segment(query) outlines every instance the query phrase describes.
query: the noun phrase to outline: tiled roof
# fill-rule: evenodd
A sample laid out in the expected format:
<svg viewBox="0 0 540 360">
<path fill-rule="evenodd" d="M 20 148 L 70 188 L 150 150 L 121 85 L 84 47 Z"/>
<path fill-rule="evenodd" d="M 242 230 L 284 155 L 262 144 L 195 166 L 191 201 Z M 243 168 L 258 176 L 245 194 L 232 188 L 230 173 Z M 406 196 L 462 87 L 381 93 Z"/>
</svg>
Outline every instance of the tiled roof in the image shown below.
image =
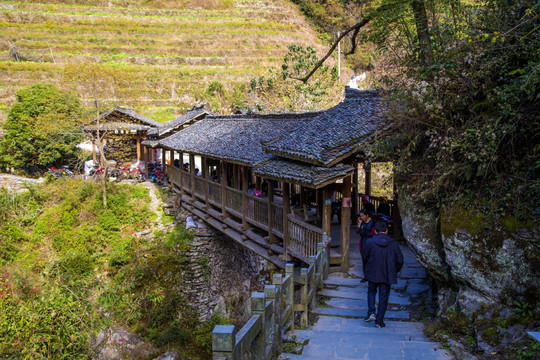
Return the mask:
<svg viewBox="0 0 540 360">
<path fill-rule="evenodd" d="M 354 167 L 343 164 L 338 164 L 332 167 L 321 167 L 295 161 L 273 158 L 259 165 L 254 168 L 254 173 L 259 176 L 280 181 L 291 182 L 313 188 L 318 188 L 342 178 L 354 171 Z"/>
<path fill-rule="evenodd" d="M 320 114 L 320 112 L 261 115 L 259 114 L 247 114 L 220 116 L 210 116 L 166 138 L 159 141 L 159 145 L 174 150 L 222 159 L 251 166 L 255 165 L 272 157 L 262 149 L 262 142 L 290 132 L 302 124 L 307 122 L 314 117 Z"/>
<path fill-rule="evenodd" d="M 168 135 L 172 131 L 180 127 L 184 124 L 192 120 L 199 118 L 199 119 L 203 118 L 208 115 L 213 115 L 213 112 L 207 108 L 206 104 L 200 105 L 187 110 L 186 114 L 183 115 L 168 123 L 156 128 L 152 129 L 148 131 L 148 135 L 156 136 L 160 137 Z"/>
<path fill-rule="evenodd" d="M 127 131 L 148 130 L 150 126 L 134 123 L 116 121 L 112 122 L 108 121 L 100 123 L 99 128 L 102 131 Z M 95 124 L 87 126 L 87 129 L 95 130 L 98 126 Z"/>
<path fill-rule="evenodd" d="M 360 145 L 374 135 L 376 130 L 380 130 L 386 126 L 384 114 L 387 109 L 387 105 L 377 90 L 364 91 L 346 88 L 346 96 L 344 101 L 332 108 L 322 112 L 311 121 L 302 123 L 298 128 L 283 136 L 277 137 L 264 144 L 264 149 L 270 154 L 322 166 L 329 166 L 338 162 L 343 158 L 358 150 Z"/>
<path fill-rule="evenodd" d="M 148 146 L 154 148 L 159 146 L 159 140 L 155 139 L 148 139 L 150 140 L 145 140 L 140 143 L 144 146 Z"/>
<path fill-rule="evenodd" d="M 100 129 L 115 130 L 114 126 L 118 126 L 118 130 L 132 129 L 141 130 L 147 130 L 149 129 L 163 125 L 151 119 L 137 113 L 130 108 L 124 108 L 116 106 L 112 109 L 100 115 Z M 88 129 L 95 129 L 97 120 L 93 118 L 91 125 L 87 126 Z"/>
</svg>

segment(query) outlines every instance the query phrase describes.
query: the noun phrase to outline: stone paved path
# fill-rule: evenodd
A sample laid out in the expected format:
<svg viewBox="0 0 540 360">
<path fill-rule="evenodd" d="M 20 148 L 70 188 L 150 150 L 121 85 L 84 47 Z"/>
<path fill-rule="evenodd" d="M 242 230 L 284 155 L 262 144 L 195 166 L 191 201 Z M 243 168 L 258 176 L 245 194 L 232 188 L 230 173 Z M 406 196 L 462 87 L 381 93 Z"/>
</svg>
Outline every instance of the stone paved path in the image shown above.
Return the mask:
<svg viewBox="0 0 540 360">
<path fill-rule="evenodd" d="M 422 323 L 409 320 L 411 316 L 409 310 L 417 304 L 411 304 L 411 299 L 417 299 L 418 295 L 431 290 L 426 283 L 426 271 L 417 262 L 409 249 L 402 245 L 405 261 L 404 266 L 399 275 L 398 284 L 392 286 L 387 313 L 385 318 L 386 328 L 375 328 L 374 323 L 367 323 L 363 320 L 367 312 L 367 283 L 359 283 L 362 276 L 362 263 L 358 248 L 358 241 L 351 241 L 351 266 L 348 273 L 331 273 L 324 284 L 324 290 L 318 293 L 325 304 L 319 306 L 314 312 L 318 317 L 313 326 L 304 330 L 295 330 L 294 335 L 298 341 L 305 344 L 300 354 L 282 354 L 280 359 L 331 359 L 350 360 L 354 359 L 373 360 L 453 360 L 449 352 L 442 348 L 441 344 L 432 341 L 424 336 Z"/>
</svg>

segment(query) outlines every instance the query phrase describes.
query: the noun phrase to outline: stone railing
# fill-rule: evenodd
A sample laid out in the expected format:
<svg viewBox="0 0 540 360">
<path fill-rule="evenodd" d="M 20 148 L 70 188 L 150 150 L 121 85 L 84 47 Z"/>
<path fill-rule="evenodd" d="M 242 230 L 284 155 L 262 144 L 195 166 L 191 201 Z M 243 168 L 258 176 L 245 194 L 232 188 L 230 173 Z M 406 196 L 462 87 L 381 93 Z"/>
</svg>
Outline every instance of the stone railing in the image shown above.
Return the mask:
<svg viewBox="0 0 540 360">
<path fill-rule="evenodd" d="M 293 264 L 287 264 L 284 274 L 275 274 L 271 285 L 265 286 L 264 292 L 253 292 L 251 298 L 251 318 L 236 334 L 234 325 L 217 325 L 212 332 L 212 350 L 213 359 L 233 360 L 242 359 L 246 352 L 250 352 L 252 359 L 275 359 L 281 351 L 281 334 L 294 328 L 294 312 L 300 312 L 300 325 L 305 328 L 308 324 L 309 311 L 316 307 L 316 294 L 318 289 L 322 289 L 323 280 L 328 274 L 328 257 L 326 248 L 321 241 L 318 245 L 318 251 L 316 256 L 311 256 L 309 260 L 310 264 L 308 268 L 295 269 Z M 294 302 L 296 291 L 298 296 L 299 303 Z"/>
</svg>

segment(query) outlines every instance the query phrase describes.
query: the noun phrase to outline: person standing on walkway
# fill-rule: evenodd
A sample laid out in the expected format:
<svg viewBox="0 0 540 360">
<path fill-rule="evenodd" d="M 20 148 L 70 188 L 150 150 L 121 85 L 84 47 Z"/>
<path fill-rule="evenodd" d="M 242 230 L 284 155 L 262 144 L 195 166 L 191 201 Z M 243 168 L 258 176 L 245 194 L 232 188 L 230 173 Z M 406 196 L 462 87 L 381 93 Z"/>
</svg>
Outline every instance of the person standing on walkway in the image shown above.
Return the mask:
<svg viewBox="0 0 540 360">
<path fill-rule="evenodd" d="M 368 314 L 364 320 L 367 322 L 375 321 L 375 326 L 379 328 L 385 327 L 384 318 L 388 305 L 390 290 L 392 284 L 397 284 L 397 274 L 401 269 L 403 265 L 403 254 L 399 245 L 393 238 L 388 235 L 388 230 L 386 222 L 377 222 L 374 226 L 376 234 L 370 239 L 366 243 L 362 253 L 362 257 L 363 261 L 366 265 L 365 277 L 368 281 Z M 377 289 L 379 292 L 379 300 L 377 312 L 375 308 L 375 300 Z"/>
<path fill-rule="evenodd" d="M 374 222 L 371 217 L 372 213 L 368 209 L 364 208 L 359 211 L 359 215 L 358 220 L 356 231 L 360 236 L 359 245 L 359 249 L 362 254 L 367 240 L 371 238 L 374 234 L 373 226 L 374 228 Z M 365 277 L 366 271 L 366 263 L 367 262 L 363 261 L 363 271 L 364 277 L 360 282 L 365 282 L 367 281 Z"/>
</svg>

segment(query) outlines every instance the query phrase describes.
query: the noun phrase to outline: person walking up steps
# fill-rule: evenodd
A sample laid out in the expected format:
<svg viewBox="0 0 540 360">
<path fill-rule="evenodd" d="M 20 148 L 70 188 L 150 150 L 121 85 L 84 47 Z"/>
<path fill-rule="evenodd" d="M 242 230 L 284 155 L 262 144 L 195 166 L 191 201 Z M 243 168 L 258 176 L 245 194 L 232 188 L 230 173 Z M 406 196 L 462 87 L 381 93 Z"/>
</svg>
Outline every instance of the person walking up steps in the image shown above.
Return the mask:
<svg viewBox="0 0 540 360">
<path fill-rule="evenodd" d="M 401 270 L 404 261 L 401 249 L 396 241 L 388 235 L 388 230 L 386 222 L 378 222 L 374 224 L 375 234 L 372 238 L 367 240 L 362 253 L 363 262 L 366 264 L 365 277 L 368 281 L 368 314 L 364 320 L 367 322 L 375 321 L 375 326 L 379 328 L 385 327 L 384 318 L 388 304 L 390 289 L 392 284 L 397 284 L 397 273 Z M 377 289 L 379 292 L 379 300 L 377 312 L 375 308 L 375 300 Z"/>
</svg>

